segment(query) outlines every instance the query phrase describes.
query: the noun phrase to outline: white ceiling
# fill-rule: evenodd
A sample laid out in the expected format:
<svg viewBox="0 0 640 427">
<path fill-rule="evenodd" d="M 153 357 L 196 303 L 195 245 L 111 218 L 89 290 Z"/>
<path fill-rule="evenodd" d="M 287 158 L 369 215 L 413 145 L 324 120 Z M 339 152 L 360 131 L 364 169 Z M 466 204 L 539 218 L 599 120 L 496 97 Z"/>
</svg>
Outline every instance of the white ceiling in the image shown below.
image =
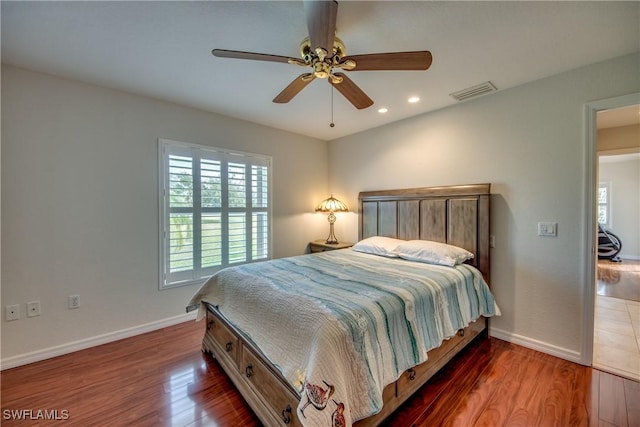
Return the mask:
<svg viewBox="0 0 640 427">
<path fill-rule="evenodd" d="M 318 78 L 288 104 L 275 104 L 270 101 L 304 69 L 288 64 L 217 58 L 209 53 L 214 47 L 295 57 L 307 32 L 302 3 L 281 1 L 227 2 L 214 1 L 70 2 L 1 2 L 2 61 L 13 65 L 166 100 L 326 140 L 336 138 L 455 104 L 450 93 L 490 80 L 500 91 L 554 74 L 640 50 L 640 2 L 513 2 L 341 1 L 338 12 L 337 35 L 345 42 L 349 54 L 420 50 L 431 50 L 434 63 L 428 71 L 360 71 L 347 74 L 376 102 L 373 107 L 358 111 L 337 92 L 334 96 L 334 125 L 331 129 L 331 86 Z M 422 97 L 417 105 L 405 102 L 411 94 Z M 390 111 L 383 115 L 376 110 L 384 105 Z"/>
</svg>

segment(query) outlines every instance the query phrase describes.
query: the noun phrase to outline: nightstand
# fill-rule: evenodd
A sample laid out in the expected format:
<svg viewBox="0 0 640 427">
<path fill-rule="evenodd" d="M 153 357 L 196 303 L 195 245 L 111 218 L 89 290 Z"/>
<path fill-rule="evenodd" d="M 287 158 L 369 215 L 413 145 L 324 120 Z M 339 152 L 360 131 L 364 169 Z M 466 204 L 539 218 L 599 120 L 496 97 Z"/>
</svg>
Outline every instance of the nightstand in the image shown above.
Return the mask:
<svg viewBox="0 0 640 427">
<path fill-rule="evenodd" d="M 312 253 L 319 252 L 328 251 L 347 248 L 351 247 L 354 243 L 340 242 L 336 244 L 331 244 L 325 243 L 325 240 L 316 240 L 309 243 L 310 252 Z"/>
</svg>

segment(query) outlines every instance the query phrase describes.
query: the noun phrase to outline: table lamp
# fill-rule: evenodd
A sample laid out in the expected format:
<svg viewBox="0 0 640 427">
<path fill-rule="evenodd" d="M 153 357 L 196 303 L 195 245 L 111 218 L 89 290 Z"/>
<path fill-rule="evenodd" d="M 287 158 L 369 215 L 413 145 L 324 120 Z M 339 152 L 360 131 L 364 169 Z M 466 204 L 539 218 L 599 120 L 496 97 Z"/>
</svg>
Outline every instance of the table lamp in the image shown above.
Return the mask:
<svg viewBox="0 0 640 427">
<path fill-rule="evenodd" d="M 332 194 L 330 197 L 324 200 L 316 207 L 315 212 L 329 212 L 328 221 L 330 225 L 330 232 L 328 237 L 325 243 L 330 244 L 335 244 L 339 243 L 334 233 L 334 224 L 336 220 L 335 212 L 348 212 L 348 207 L 342 202 L 334 198 Z"/>
</svg>

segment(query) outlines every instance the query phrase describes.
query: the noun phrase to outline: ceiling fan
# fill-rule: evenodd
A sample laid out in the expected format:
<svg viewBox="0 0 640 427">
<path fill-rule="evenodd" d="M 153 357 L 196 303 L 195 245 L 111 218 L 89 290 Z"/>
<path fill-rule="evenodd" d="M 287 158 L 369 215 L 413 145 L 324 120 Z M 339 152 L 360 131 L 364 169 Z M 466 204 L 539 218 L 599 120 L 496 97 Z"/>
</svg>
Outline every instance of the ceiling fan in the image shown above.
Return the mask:
<svg viewBox="0 0 640 427">
<path fill-rule="evenodd" d="M 309 36 L 302 41 L 300 48 L 301 59 L 269 54 L 219 49 L 213 49 L 212 54 L 217 57 L 286 63 L 311 68 L 310 72 L 301 74 L 272 100 L 276 103 L 288 103 L 315 78 L 324 78 L 358 109 L 363 109 L 373 105 L 373 101 L 350 79 L 343 73 L 334 70 L 355 71 L 411 70 L 427 70 L 433 61 L 430 51 L 421 51 L 382 53 L 347 56 L 344 43 L 335 35 L 338 4 L 337 1 L 315 0 L 313 1 L 304 1 L 304 6 Z"/>
</svg>

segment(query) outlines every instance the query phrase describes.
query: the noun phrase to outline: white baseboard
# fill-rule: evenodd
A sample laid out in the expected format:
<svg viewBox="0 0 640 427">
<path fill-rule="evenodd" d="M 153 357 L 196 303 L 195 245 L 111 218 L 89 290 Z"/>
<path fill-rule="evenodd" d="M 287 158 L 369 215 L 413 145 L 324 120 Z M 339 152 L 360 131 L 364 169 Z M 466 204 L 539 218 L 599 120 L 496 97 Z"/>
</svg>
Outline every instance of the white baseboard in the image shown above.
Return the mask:
<svg viewBox="0 0 640 427">
<path fill-rule="evenodd" d="M 575 351 L 560 347 L 541 341 L 495 328 L 490 327 L 489 334 L 490 336 L 528 348 L 534 350 L 570 361 L 575 363 L 582 364 L 581 356 L 580 352 Z"/>
<path fill-rule="evenodd" d="M 64 344 L 48 348 L 3 359 L 0 362 L 0 370 L 8 369 L 44 360 L 66 354 L 96 346 L 149 332 L 195 319 L 196 311 L 144 324 L 121 330 Z"/>
<path fill-rule="evenodd" d="M 0 371 L 40 361 L 81 350 L 149 332 L 195 319 L 196 311 L 192 312 L 105 334 L 73 342 L 7 358 L 0 361 Z M 581 356 L 578 352 L 553 345 L 537 340 L 491 327 L 489 333 L 493 337 L 573 362 L 581 364 Z"/>
</svg>

